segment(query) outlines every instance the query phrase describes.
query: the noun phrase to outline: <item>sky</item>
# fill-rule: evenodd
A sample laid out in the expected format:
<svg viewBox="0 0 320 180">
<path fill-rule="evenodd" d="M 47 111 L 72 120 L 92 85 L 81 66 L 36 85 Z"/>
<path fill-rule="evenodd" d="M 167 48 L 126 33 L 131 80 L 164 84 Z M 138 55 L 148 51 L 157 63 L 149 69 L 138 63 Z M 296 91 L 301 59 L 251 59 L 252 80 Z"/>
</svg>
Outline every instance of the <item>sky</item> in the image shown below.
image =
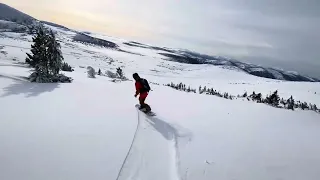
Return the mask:
<svg viewBox="0 0 320 180">
<path fill-rule="evenodd" d="M 196 0 L 80 0 L 3 0 L 2 2 L 12 6 L 38 19 L 54 22 L 72 28 L 96 32 L 104 34 L 161 46 L 186 49 L 212 55 L 218 55 L 235 58 L 241 61 L 266 66 L 277 67 L 295 71 L 320 78 L 320 0 L 314 0 Z"/>
</svg>

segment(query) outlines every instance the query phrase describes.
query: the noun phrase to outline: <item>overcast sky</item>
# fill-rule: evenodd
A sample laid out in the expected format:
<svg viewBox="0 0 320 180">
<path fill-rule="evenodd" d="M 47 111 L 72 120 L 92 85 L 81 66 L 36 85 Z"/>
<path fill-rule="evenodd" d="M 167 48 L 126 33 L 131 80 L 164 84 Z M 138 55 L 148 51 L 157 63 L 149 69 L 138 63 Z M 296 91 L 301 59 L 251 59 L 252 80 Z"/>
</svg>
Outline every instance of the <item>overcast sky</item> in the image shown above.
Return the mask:
<svg viewBox="0 0 320 180">
<path fill-rule="evenodd" d="M 245 62 L 294 70 L 320 78 L 320 0 L 134 0 L 13 0 L 4 0 L 4 2 L 37 18 L 62 24 L 72 28 L 92 31 L 138 41 L 149 43 L 156 45 L 188 49 L 212 55 L 222 55 L 235 58 Z"/>
</svg>

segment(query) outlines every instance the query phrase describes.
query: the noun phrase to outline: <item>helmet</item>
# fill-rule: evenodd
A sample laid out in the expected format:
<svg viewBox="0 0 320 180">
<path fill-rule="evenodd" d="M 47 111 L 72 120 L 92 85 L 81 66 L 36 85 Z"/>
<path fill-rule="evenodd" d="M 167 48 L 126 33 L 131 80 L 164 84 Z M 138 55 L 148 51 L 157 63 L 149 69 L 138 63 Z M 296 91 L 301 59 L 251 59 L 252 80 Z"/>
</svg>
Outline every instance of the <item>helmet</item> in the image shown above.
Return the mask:
<svg viewBox="0 0 320 180">
<path fill-rule="evenodd" d="M 134 79 L 136 80 L 140 79 L 139 75 L 136 73 L 134 73 L 133 76 Z"/>
</svg>

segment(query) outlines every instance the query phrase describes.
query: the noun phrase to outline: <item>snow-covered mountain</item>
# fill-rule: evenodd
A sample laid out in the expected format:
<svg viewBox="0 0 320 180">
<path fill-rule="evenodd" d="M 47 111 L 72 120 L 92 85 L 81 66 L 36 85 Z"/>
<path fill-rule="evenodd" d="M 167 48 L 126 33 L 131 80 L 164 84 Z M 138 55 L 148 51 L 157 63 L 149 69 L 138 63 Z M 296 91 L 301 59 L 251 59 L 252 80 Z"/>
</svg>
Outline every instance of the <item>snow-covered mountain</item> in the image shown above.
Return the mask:
<svg viewBox="0 0 320 180">
<path fill-rule="evenodd" d="M 58 179 L 73 180 L 103 179 L 118 180 L 210 180 L 214 179 L 225 180 L 235 179 L 240 180 L 318 180 L 320 176 L 320 143 L 317 139 L 320 135 L 319 111 L 295 109 L 294 111 L 283 108 L 278 108 L 254 101 L 251 97 L 241 97 L 247 91 L 249 96 L 254 91 L 262 94 L 263 98 L 277 90 L 280 96 L 286 100 L 292 96 L 296 101 L 307 102 L 320 108 L 320 82 L 295 82 L 279 80 L 284 76 L 276 69 L 268 69 L 277 79 L 264 78 L 252 75 L 243 70 L 264 71 L 260 67 L 248 65 L 222 57 L 215 59 L 183 50 L 158 47 L 99 34 L 79 32 L 55 25 L 44 25 L 54 31 L 61 45 L 64 60 L 73 67 L 74 72 L 62 72 L 74 79 L 71 84 L 57 83 L 40 84 L 27 82 L 26 78 L 32 71 L 24 62 L 32 43 L 32 35 L 21 32 L 0 32 L 0 179 L 9 180 L 54 180 Z M 136 72 L 149 81 L 152 89 L 146 101 L 155 113 L 156 117 L 149 117 L 134 108 L 139 99 L 134 98 L 135 88 L 131 75 Z M 107 70 L 115 72 L 118 67 L 122 68 L 124 74 L 129 80 L 121 81 L 105 76 Z M 199 88 L 213 89 L 217 92 L 235 96 L 232 100 L 207 93 L 199 93 Z M 171 82 L 175 84 L 184 83 L 186 88 L 197 89 L 195 94 L 163 85 Z M 88 79 L 87 66 L 101 70 L 103 75 Z"/>
<path fill-rule="evenodd" d="M 165 53 L 159 53 L 162 55 L 169 58 L 170 60 L 183 63 L 196 64 L 209 64 L 231 68 L 239 69 L 252 75 L 273 79 L 292 81 L 320 82 L 319 79 L 306 76 L 300 74 L 295 72 L 291 72 L 274 68 L 258 66 L 258 65 L 244 63 L 233 59 L 229 59 L 224 57 L 216 56 L 205 55 L 190 51 L 186 50 L 175 50 L 167 48 L 163 48 L 134 43 L 130 42 L 125 44 L 129 45 L 144 48 L 156 49 L 166 51 Z"/>
<path fill-rule="evenodd" d="M 26 25 L 31 24 L 32 24 L 34 20 L 35 22 L 35 18 L 32 17 L 20 11 L 5 4 L 1 3 L 0 4 L 0 19 L 2 20 L 6 20 Z"/>
</svg>

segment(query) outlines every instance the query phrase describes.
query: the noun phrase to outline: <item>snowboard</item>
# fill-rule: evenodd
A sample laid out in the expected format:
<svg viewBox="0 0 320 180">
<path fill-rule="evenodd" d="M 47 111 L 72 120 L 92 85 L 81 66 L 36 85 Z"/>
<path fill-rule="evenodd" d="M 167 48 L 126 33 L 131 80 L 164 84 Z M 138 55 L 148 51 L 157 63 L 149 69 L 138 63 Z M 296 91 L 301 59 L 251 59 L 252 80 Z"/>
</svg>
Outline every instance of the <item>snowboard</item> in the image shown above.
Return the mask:
<svg viewBox="0 0 320 180">
<path fill-rule="evenodd" d="M 152 110 L 148 112 L 143 111 L 143 109 L 139 109 L 140 105 L 138 104 L 136 104 L 135 107 L 140 111 L 149 116 L 156 116 L 156 113 L 152 112 Z"/>
</svg>

